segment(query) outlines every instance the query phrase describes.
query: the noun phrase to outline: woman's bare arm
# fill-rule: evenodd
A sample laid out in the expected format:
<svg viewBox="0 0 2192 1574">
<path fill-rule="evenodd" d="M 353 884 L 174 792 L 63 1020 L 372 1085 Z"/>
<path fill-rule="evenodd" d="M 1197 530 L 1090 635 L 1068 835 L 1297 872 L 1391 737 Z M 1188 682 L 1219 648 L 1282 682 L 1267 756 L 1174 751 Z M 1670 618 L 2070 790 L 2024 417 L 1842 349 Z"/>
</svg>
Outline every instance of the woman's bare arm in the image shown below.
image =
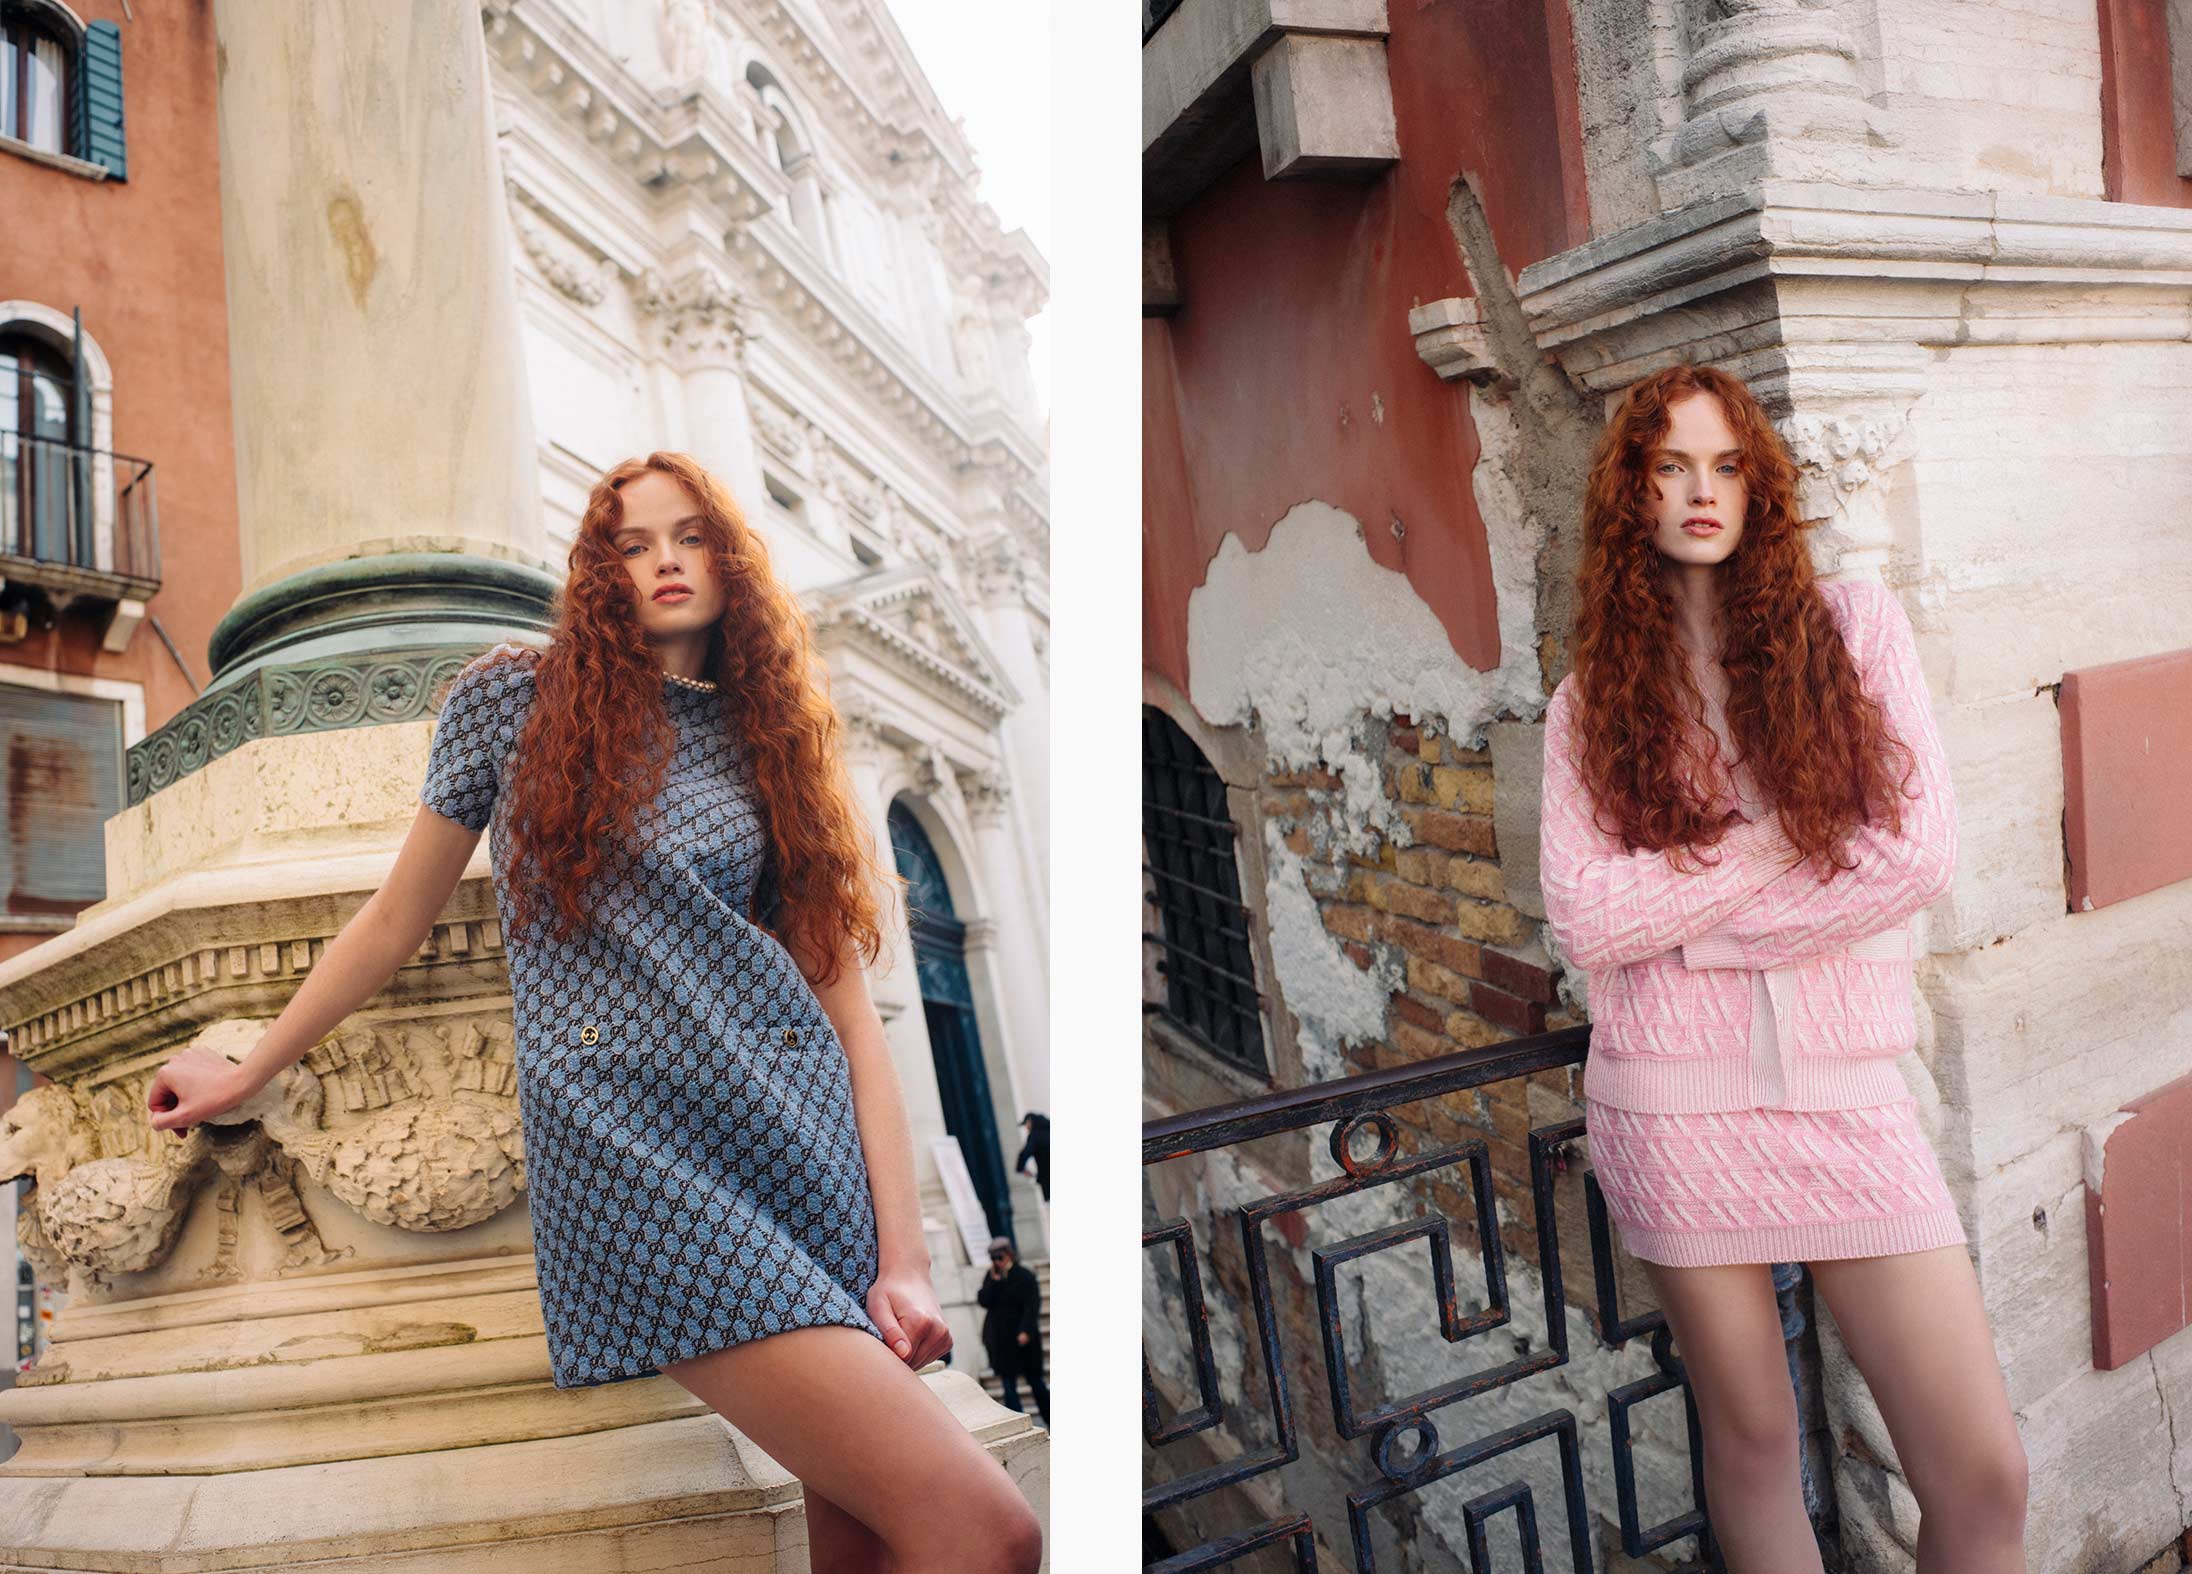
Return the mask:
<svg viewBox="0 0 2192 1574">
<path fill-rule="evenodd" d="M 481 835 L 422 805 L 387 878 L 331 942 L 297 991 L 240 1065 L 206 1050 L 187 1049 L 164 1065 L 147 1091 L 155 1130 L 185 1130 L 242 1102 L 296 1062 L 358 1006 L 382 988 L 424 940 L 462 876 Z"/>
<path fill-rule="evenodd" d="M 858 957 L 848 948 L 833 982 L 815 986 L 816 995 L 836 1030 L 846 1054 L 856 1118 L 879 1236 L 877 1277 L 867 1296 L 867 1309 L 887 1343 L 910 1367 L 918 1368 L 945 1355 L 953 1343 L 934 1290 L 916 1183 L 909 1121 L 902 1088 Z M 801 965 L 811 982 L 816 971 Z"/>
</svg>

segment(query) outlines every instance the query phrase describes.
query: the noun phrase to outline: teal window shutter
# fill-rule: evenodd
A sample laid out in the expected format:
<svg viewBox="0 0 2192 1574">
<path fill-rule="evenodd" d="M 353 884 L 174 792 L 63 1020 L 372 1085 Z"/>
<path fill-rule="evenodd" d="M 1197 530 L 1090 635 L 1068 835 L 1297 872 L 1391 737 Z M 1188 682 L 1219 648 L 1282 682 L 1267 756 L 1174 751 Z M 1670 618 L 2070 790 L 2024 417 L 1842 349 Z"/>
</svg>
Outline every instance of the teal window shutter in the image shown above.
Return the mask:
<svg viewBox="0 0 2192 1574">
<path fill-rule="evenodd" d="M 76 92 L 79 156 L 105 167 L 113 179 L 127 179 L 120 28 L 112 21 L 94 21 L 86 25 Z"/>
</svg>

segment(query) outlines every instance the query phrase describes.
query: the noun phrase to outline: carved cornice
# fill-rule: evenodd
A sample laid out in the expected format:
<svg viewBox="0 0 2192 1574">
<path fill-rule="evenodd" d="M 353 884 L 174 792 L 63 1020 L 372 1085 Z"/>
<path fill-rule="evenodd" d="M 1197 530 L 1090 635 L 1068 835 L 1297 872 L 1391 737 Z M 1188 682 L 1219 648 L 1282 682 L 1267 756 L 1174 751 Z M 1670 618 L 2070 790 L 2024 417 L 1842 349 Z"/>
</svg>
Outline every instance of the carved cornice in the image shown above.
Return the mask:
<svg viewBox="0 0 2192 1574">
<path fill-rule="evenodd" d="M 657 194 L 681 185 L 694 187 L 715 202 L 732 222 L 750 221 L 779 204 L 787 191 L 786 178 L 739 129 L 728 107 L 714 93 L 702 93 L 668 106 L 657 105 L 621 65 L 552 10 L 519 7 L 514 0 L 482 0 L 483 25 L 490 54 L 515 79 L 635 181 Z"/>
<path fill-rule="evenodd" d="M 620 272 L 612 260 L 593 252 L 563 234 L 560 227 L 541 210 L 529 194 L 515 182 L 507 182 L 511 222 L 521 246 L 549 284 L 568 299 L 585 306 L 599 305 L 606 297 L 608 286 Z"/>
<path fill-rule="evenodd" d="M 735 110 L 710 86 L 669 104 L 658 103 L 629 70 L 551 9 L 529 10 L 510 0 L 483 0 L 488 49 L 506 72 L 653 197 L 688 186 L 716 206 L 728 223 L 728 253 L 753 289 L 753 302 L 838 363 L 866 393 L 950 465 L 960 465 L 984 434 L 958 394 L 933 375 L 847 285 L 822 266 L 788 219 L 788 180 L 739 128 Z M 942 184 L 928 193 L 938 243 L 953 274 L 976 277 L 986 291 L 1036 310 L 1047 293 L 1047 270 L 1023 233 L 984 241 L 980 218 L 995 233 L 997 221 L 985 206 L 963 211 Z M 1031 475 L 1044 460 L 1036 438 L 1005 422 L 1016 464 Z M 761 0 L 760 13 L 782 12 L 771 0 Z"/>
<path fill-rule="evenodd" d="M 806 598 L 819 641 L 826 647 L 848 644 L 861 648 L 914 683 L 986 726 L 994 726 L 1020 699 L 968 615 L 934 574 L 911 567 L 867 576 L 813 592 Z"/>
<path fill-rule="evenodd" d="M 127 751 L 126 804 L 132 806 L 252 739 L 277 735 L 337 730 L 415 720 L 431 714 L 434 695 L 485 646 L 465 646 L 359 656 L 261 668 L 195 702 Z"/>
<path fill-rule="evenodd" d="M 227 910 L 177 909 L 159 921 L 174 932 L 156 962 L 128 965 L 89 988 L 70 988 L 58 968 L 36 975 L 40 984 L 61 983 L 59 996 L 40 1000 L 31 995 L 31 979 L 16 980 L 3 998 L 10 1007 L 30 1006 L 28 1013 L 0 1018 L 12 1056 L 33 1061 L 40 1072 L 57 1079 L 75 1071 L 93 1042 L 136 1033 L 159 1035 L 168 1024 L 202 1022 L 206 1000 L 244 998 L 280 1002 L 320 960 L 334 931 L 298 930 L 249 942 L 226 938 L 231 917 Z M 498 918 L 487 915 L 437 922 L 406 966 L 485 962 L 502 967 L 503 939 Z"/>
<path fill-rule="evenodd" d="M 1657 365 L 1683 359 L 1732 364 L 1741 357 L 1843 346 L 1882 363 L 1934 346 L 2192 339 L 2192 212 L 2131 204 L 1993 193 L 1901 191 L 1769 180 L 1757 188 L 1669 213 L 1530 265 L 1519 277 L 1519 296 L 1534 336 L 1572 375 L 1597 392 L 1615 392 Z"/>
</svg>

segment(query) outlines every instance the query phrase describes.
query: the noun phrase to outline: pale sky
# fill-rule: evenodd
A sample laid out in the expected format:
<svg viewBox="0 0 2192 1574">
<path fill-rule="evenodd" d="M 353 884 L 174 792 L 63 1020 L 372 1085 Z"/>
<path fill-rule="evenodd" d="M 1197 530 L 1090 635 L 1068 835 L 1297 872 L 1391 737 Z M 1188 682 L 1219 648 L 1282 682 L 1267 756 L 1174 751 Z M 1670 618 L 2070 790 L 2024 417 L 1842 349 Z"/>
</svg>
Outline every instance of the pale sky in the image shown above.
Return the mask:
<svg viewBox="0 0 2192 1574">
<path fill-rule="evenodd" d="M 961 117 L 980 172 L 980 193 L 1007 231 L 1023 228 L 1038 249 L 1050 260 L 1053 173 L 1051 6 L 1040 1 L 970 7 L 964 0 L 885 0 L 948 116 Z M 1041 407 L 1046 416 L 1051 408 L 1050 308 L 1029 319 L 1032 369 Z"/>
</svg>

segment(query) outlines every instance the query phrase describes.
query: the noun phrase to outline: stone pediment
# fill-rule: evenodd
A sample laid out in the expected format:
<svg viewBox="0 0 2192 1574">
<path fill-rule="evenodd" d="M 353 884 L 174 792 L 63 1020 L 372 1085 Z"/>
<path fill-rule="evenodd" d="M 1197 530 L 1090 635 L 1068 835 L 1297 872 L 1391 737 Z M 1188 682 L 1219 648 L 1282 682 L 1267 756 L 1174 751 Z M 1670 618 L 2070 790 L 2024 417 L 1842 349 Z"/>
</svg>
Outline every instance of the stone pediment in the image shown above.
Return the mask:
<svg viewBox="0 0 2192 1574">
<path fill-rule="evenodd" d="M 855 647 L 951 705 L 991 726 L 1021 701 L 962 602 L 931 570 L 908 565 L 817 588 L 804 596 L 819 641 L 825 648 Z"/>
</svg>

